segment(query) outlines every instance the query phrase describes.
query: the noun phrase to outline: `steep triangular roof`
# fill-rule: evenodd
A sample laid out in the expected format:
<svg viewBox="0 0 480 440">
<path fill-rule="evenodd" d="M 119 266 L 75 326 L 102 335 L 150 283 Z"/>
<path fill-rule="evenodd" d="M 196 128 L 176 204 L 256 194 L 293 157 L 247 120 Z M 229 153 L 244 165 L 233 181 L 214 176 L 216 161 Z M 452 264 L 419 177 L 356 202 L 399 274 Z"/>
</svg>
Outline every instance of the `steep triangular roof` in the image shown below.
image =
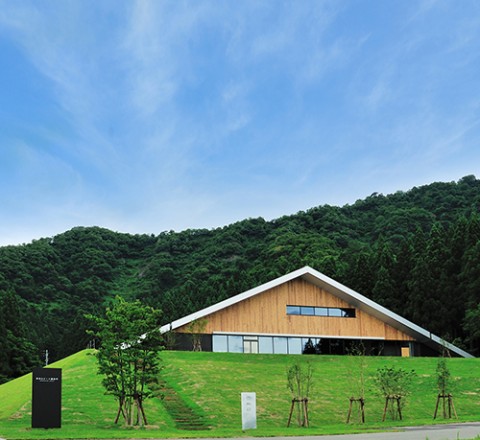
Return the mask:
<svg viewBox="0 0 480 440">
<path fill-rule="evenodd" d="M 308 266 L 297 270 L 208 307 L 186 316 L 161 327 L 160 331 L 164 333 L 170 330 L 175 330 L 196 320 L 207 316 L 290 281 L 298 278 L 302 278 L 310 283 L 331 293 L 360 310 L 411 336 L 419 342 L 438 350 L 439 348 L 444 347 L 462 357 L 472 358 L 472 355 L 415 324 L 338 282 Z"/>
</svg>

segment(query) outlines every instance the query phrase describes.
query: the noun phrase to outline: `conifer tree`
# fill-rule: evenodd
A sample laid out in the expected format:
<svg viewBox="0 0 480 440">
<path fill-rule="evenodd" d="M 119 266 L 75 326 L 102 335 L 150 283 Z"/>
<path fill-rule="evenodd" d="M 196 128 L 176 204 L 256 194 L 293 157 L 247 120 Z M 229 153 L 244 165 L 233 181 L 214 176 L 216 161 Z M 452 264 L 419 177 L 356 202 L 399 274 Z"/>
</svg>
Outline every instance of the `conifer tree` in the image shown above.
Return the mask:
<svg viewBox="0 0 480 440">
<path fill-rule="evenodd" d="M 2 341 L 0 344 L 2 351 L 0 355 L 0 381 L 9 378 L 15 378 L 27 373 L 31 372 L 32 368 L 41 364 L 36 347 L 27 339 L 24 324 L 20 310 L 19 299 L 12 289 L 5 292 L 0 292 L 0 315 L 2 323 L 0 326 L 0 333 Z"/>
</svg>

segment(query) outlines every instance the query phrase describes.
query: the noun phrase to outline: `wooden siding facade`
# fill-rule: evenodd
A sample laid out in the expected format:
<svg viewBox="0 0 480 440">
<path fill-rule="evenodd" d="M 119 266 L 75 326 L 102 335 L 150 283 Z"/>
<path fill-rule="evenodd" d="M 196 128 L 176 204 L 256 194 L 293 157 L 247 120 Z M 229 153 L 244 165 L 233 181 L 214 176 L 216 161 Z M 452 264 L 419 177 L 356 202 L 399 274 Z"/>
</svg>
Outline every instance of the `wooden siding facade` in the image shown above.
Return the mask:
<svg viewBox="0 0 480 440">
<path fill-rule="evenodd" d="M 306 335 L 339 338 L 364 338 L 381 339 L 389 341 L 414 341 L 412 337 L 392 327 L 378 319 L 358 309 L 354 318 L 293 315 L 286 315 L 286 305 L 343 308 L 352 308 L 352 306 L 329 292 L 310 283 L 300 278 L 292 280 L 206 316 L 207 323 L 204 334 L 223 333 L 290 335 Z M 180 333 L 188 333 L 185 326 L 175 330 Z"/>
</svg>

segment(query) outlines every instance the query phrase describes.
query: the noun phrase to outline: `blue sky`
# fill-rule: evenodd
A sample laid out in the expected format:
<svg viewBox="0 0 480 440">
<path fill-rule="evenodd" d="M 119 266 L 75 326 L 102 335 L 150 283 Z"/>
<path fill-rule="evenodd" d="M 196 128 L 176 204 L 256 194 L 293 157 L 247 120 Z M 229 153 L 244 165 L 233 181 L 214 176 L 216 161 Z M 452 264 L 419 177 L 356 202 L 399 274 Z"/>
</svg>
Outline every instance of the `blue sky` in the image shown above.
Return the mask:
<svg viewBox="0 0 480 440">
<path fill-rule="evenodd" d="M 436 181 L 455 181 L 470 173 L 480 177 L 480 9 L 479 1 L 405 1 L 401 0 L 303 1 L 150 1 L 94 0 L 20 1 L 0 0 L 0 245 L 17 244 L 61 233 L 75 226 L 97 225 L 121 232 L 158 234 L 163 231 L 218 227 L 247 218 L 261 216 L 268 220 L 324 204 L 343 205 L 377 192 L 387 194 Z"/>
</svg>

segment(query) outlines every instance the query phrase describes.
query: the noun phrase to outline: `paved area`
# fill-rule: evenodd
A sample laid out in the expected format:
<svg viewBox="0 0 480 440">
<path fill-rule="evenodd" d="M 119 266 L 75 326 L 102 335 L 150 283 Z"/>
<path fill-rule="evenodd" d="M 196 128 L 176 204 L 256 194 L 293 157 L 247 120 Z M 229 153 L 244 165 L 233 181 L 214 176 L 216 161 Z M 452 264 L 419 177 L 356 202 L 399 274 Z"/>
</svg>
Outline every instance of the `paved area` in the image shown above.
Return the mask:
<svg viewBox="0 0 480 440">
<path fill-rule="evenodd" d="M 276 437 L 275 440 L 368 440 L 449 440 L 472 439 L 480 435 L 480 422 L 476 423 L 459 423 L 443 425 L 437 425 L 410 427 L 406 427 L 396 432 L 367 433 L 363 434 L 331 435 L 306 437 Z"/>
<path fill-rule="evenodd" d="M 361 434 L 336 435 L 332 435 L 313 437 L 308 437 L 310 440 L 401 440 L 449 440 L 472 439 L 480 435 L 480 422 L 478 423 L 460 423 L 454 424 L 410 427 L 403 428 L 402 431 L 394 432 L 371 433 Z M 307 437 L 300 437 L 297 440 L 307 440 Z M 283 440 L 292 440 L 292 438 L 285 437 Z M 280 438 L 275 439 L 280 440 Z"/>
<path fill-rule="evenodd" d="M 336 435 L 314 436 L 288 437 L 275 437 L 275 440 L 428 440 L 452 440 L 475 439 L 475 437 L 480 436 L 480 421 L 473 423 L 459 423 L 443 425 L 437 425 L 410 427 L 402 428 L 402 431 L 358 434 Z M 211 439 L 205 438 L 204 440 L 233 440 L 231 439 Z M 245 440 L 246 438 L 240 439 Z"/>
<path fill-rule="evenodd" d="M 275 437 L 275 440 L 428 440 L 448 440 L 473 439 L 480 435 L 480 422 L 474 423 L 458 423 L 442 425 L 435 425 L 411 427 L 406 427 L 396 432 L 367 433 L 363 434 L 332 435 L 318 436 L 286 437 Z M 201 439 L 204 440 L 222 440 L 220 439 Z"/>
</svg>

